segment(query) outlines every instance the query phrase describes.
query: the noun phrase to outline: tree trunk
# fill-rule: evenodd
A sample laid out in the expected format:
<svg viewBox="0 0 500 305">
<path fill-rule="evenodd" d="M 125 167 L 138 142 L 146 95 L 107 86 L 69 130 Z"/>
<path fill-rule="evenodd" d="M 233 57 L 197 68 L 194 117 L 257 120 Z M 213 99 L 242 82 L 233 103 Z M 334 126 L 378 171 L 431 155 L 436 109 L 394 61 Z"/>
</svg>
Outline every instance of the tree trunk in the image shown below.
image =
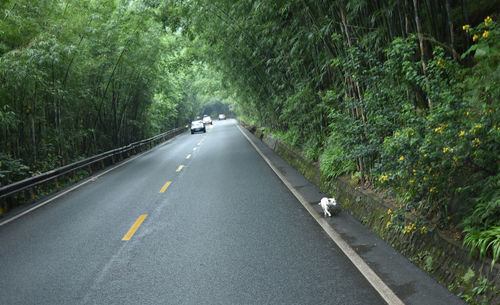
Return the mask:
<svg viewBox="0 0 500 305">
<path fill-rule="evenodd" d="M 354 87 L 356 91 L 352 93 L 353 98 L 357 99 L 361 102 L 361 90 L 358 82 L 352 80 L 352 76 L 349 76 L 349 82 L 353 88 Z M 344 31 L 347 39 L 349 48 L 353 46 L 349 34 L 347 22 L 343 9 L 340 10 L 341 13 L 342 23 L 344 27 Z M 361 184 L 364 186 L 365 182 L 363 160 L 363 158 L 358 156 L 358 164 L 360 171 L 361 180 Z M 363 126 L 366 121 L 362 107 L 356 105 L 355 109 L 356 119 L 362 118 Z M 362 131 L 360 135 L 360 140 L 363 141 L 364 137 Z"/>
<path fill-rule="evenodd" d="M 457 52 L 455 51 L 454 46 L 454 33 L 453 22 L 451 18 L 451 12 L 449 0 L 446 0 L 445 7 L 446 5 L 446 11 L 447 15 L 448 25 L 450 36 L 450 45 L 452 53 L 453 58 L 458 61 L 459 57 Z"/>
<path fill-rule="evenodd" d="M 417 29 L 419 43 L 420 53 L 423 71 L 426 82 L 427 89 L 429 89 L 428 79 L 426 73 L 425 49 L 424 47 L 423 38 L 423 31 L 418 12 L 417 0 L 413 0 L 414 12 Z M 431 100 L 428 96 L 427 99 L 429 109 L 432 109 L 432 102 Z"/>
</svg>

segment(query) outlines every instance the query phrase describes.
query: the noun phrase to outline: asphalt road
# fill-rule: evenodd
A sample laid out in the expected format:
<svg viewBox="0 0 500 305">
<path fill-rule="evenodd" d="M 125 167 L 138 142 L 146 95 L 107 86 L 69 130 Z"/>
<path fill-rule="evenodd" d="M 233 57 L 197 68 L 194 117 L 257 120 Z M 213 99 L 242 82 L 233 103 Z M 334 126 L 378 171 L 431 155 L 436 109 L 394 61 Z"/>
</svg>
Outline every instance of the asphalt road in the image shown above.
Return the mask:
<svg viewBox="0 0 500 305">
<path fill-rule="evenodd" d="M 236 127 L 235 120 L 215 121 L 206 134 L 182 134 L 166 144 L 138 157 L 83 186 L 22 217 L 0 227 L 0 304 L 250 304 L 386 304 L 380 296 L 283 184 Z M 121 240 L 129 233 L 129 240 Z M 137 231 L 129 231 L 135 225 Z"/>
</svg>

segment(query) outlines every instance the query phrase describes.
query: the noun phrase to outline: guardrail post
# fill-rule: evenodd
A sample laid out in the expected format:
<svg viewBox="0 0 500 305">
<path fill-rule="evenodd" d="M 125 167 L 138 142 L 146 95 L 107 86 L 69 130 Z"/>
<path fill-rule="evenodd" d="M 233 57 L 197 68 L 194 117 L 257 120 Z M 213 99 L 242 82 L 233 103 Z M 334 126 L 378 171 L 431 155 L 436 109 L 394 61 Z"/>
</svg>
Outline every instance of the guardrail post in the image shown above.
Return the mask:
<svg viewBox="0 0 500 305">
<path fill-rule="evenodd" d="M 31 187 L 30 189 L 29 187 L 30 197 L 30 198 L 32 201 L 35 200 L 36 196 L 35 187 Z"/>
<path fill-rule="evenodd" d="M 103 170 L 105 167 L 105 165 L 104 160 L 101 160 L 101 165 Z"/>
<path fill-rule="evenodd" d="M 0 218 L 3 217 L 3 216 L 6 211 L 6 200 L 5 198 L 1 198 L 0 201 Z"/>
</svg>

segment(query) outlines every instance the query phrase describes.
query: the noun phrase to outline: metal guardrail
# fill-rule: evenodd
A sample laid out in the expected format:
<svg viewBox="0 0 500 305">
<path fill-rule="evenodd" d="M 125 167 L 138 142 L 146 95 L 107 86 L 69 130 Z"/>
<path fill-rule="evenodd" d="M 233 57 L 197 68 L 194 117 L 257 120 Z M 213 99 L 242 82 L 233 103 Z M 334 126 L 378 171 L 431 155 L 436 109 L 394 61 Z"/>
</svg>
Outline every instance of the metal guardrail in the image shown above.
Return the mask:
<svg viewBox="0 0 500 305">
<path fill-rule="evenodd" d="M 56 182 L 56 189 L 58 188 L 57 183 L 57 179 L 62 176 L 74 173 L 78 170 L 87 168 L 91 173 L 95 164 L 100 163 L 102 169 L 104 166 L 105 161 L 110 159 L 112 164 L 125 158 L 124 153 L 129 157 L 132 151 L 134 155 L 138 151 L 140 151 L 151 148 L 166 140 L 175 136 L 187 129 L 184 127 L 180 127 L 147 139 L 135 142 L 128 145 L 93 156 L 41 174 L 4 186 L 0 187 L 0 215 L 10 209 L 4 205 L 6 205 L 6 198 L 10 197 L 22 191 L 31 190 L 40 185 L 55 180 Z M 34 200 L 33 190 L 31 196 Z"/>
</svg>

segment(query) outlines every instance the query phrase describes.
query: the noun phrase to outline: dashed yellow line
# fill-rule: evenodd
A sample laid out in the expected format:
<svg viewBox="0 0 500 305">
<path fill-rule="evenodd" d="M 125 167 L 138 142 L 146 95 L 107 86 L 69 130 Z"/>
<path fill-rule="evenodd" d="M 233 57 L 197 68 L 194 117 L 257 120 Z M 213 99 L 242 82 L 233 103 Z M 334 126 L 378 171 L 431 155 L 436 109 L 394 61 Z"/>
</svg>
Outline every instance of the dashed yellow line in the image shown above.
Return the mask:
<svg viewBox="0 0 500 305">
<path fill-rule="evenodd" d="M 186 159 L 190 159 L 191 155 L 192 154 L 188 154 L 186 157 Z"/>
<path fill-rule="evenodd" d="M 171 181 L 167 181 L 162 188 L 161 187 L 160 193 L 164 193 L 171 183 Z"/>
<path fill-rule="evenodd" d="M 122 241 L 127 241 L 131 239 L 131 238 L 134 234 L 145 219 L 147 216 L 147 214 L 144 214 L 140 216 L 132 226 L 127 233 L 122 239 Z"/>
<path fill-rule="evenodd" d="M 181 165 L 177 168 L 176 172 L 180 172 L 184 166 L 185 165 Z"/>
</svg>

